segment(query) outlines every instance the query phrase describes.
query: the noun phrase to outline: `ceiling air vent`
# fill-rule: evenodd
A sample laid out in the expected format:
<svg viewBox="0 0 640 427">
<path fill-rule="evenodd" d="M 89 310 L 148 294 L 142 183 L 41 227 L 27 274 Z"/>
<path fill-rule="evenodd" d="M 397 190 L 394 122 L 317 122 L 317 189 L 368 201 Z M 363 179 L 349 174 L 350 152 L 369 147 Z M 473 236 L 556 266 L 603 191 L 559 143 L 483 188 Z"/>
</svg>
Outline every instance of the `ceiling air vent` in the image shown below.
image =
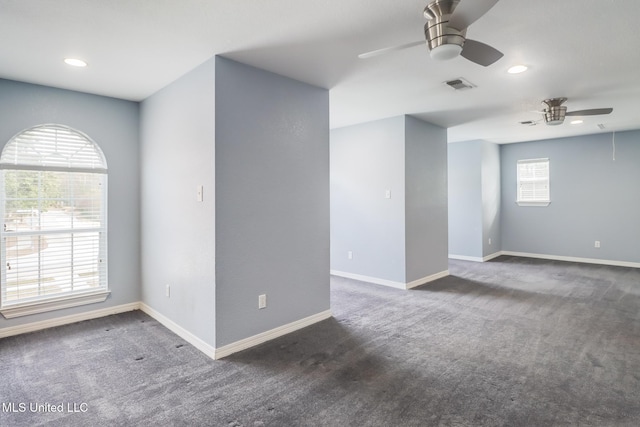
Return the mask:
<svg viewBox="0 0 640 427">
<path fill-rule="evenodd" d="M 475 88 L 476 86 L 462 78 L 459 78 L 444 82 L 446 84 L 455 90 L 465 90 Z"/>
</svg>

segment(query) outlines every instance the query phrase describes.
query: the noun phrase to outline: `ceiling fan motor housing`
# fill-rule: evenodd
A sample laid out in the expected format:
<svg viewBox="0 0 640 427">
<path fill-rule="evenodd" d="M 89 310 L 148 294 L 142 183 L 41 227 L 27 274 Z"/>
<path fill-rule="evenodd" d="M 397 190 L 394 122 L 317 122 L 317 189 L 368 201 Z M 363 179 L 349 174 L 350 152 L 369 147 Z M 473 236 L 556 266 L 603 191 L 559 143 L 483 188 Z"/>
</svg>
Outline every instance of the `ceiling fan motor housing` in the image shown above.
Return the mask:
<svg viewBox="0 0 640 427">
<path fill-rule="evenodd" d="M 545 123 L 548 125 L 559 125 L 563 123 L 565 118 L 567 107 L 565 106 L 559 106 L 557 107 L 553 107 L 546 110 L 544 114 Z"/>
<path fill-rule="evenodd" d="M 424 11 L 424 15 L 428 20 L 424 28 L 428 47 L 432 58 L 443 60 L 455 58 L 460 54 L 465 41 L 466 29 L 462 31 L 448 27 L 449 17 L 459 2 L 459 0 L 435 0 L 428 4 Z"/>
<path fill-rule="evenodd" d="M 542 101 L 549 107 L 544 110 L 544 120 L 547 125 L 559 125 L 563 123 L 565 118 L 566 114 L 567 107 L 560 104 L 564 103 L 568 98 L 553 98 Z"/>
</svg>

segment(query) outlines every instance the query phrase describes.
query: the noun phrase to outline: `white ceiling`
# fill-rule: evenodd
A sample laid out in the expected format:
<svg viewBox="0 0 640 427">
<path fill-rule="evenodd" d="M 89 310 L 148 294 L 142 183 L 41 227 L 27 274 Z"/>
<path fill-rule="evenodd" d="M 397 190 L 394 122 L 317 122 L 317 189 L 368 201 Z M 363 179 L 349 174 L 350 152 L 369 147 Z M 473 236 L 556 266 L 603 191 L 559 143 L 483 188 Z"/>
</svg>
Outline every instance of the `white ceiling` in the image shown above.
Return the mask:
<svg viewBox="0 0 640 427">
<path fill-rule="evenodd" d="M 329 89 L 332 128 L 408 113 L 448 129 L 449 142 L 480 139 L 501 143 L 640 128 L 640 39 L 637 21 L 640 16 L 640 0 L 502 0 L 469 28 L 467 36 L 493 46 L 504 53 L 504 58 L 486 68 L 460 58 L 438 63 L 430 59 L 425 45 L 365 60 L 357 59 L 358 53 L 423 39 L 424 10 L 427 0 L 55 0 L 0 0 L 0 77 L 137 101 L 142 100 L 216 54 Z M 533 111 L 542 109 L 542 99 L 565 96 L 569 111 L 613 106 L 611 115 L 585 117 L 583 125 L 525 126 L 517 122 L 542 118 Z M 461 76 L 478 87 L 472 90 L 456 92 L 442 83 Z M 61 61 L 68 56 L 83 58 L 90 64 L 86 69 L 72 69 Z M 529 71 L 519 75 L 506 74 L 507 67 L 517 63 L 529 65 Z"/>
</svg>

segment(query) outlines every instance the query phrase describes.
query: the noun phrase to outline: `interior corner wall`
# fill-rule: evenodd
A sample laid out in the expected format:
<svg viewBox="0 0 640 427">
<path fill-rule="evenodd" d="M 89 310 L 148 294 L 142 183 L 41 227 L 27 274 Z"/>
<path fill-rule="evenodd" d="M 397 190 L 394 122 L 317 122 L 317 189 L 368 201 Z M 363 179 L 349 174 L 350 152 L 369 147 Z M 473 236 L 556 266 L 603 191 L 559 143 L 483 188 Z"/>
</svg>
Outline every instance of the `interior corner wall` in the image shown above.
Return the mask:
<svg viewBox="0 0 640 427">
<path fill-rule="evenodd" d="M 483 209 L 482 170 L 482 140 L 448 143 L 448 197 L 449 201 L 448 218 L 448 233 L 449 255 L 453 258 L 465 258 L 480 260 L 483 256 Z"/>
<path fill-rule="evenodd" d="M 500 150 L 499 145 L 481 140 L 451 143 L 448 147 L 449 187 L 449 253 L 451 258 L 458 258 L 479 261 L 501 252 L 501 173 Z"/>
<path fill-rule="evenodd" d="M 502 181 L 502 243 L 504 251 L 532 254 L 635 263 L 640 263 L 640 192 L 637 187 L 640 182 L 640 130 L 612 134 L 608 133 L 501 145 Z M 550 205 L 546 207 L 526 207 L 516 205 L 516 165 L 518 159 L 550 158 Z M 601 242 L 601 248 L 594 248 L 596 240 Z"/>
<path fill-rule="evenodd" d="M 215 171 L 216 193 L 216 347 L 220 347 L 329 310 L 329 94 L 326 90 L 223 58 L 216 57 L 216 162 Z M 258 296 L 267 295 L 267 308 L 258 310 Z"/>
<path fill-rule="evenodd" d="M 406 283 L 414 282 L 444 272 L 448 270 L 448 224 L 447 155 L 447 130 L 410 116 L 405 116 L 405 201 Z"/>
<path fill-rule="evenodd" d="M 65 125 L 85 133 L 100 146 L 105 156 L 108 167 L 108 278 L 111 294 L 104 302 L 9 319 L 0 318 L 0 329 L 86 313 L 97 310 L 138 302 L 140 298 L 140 243 L 139 232 L 140 228 L 139 143 L 138 135 L 139 109 L 138 103 L 60 89 L 0 79 L 0 150 L 16 134 L 33 126 L 52 123 Z"/>
<path fill-rule="evenodd" d="M 500 146 L 496 144 L 485 141 L 483 141 L 481 147 L 481 169 L 482 217 L 482 256 L 485 258 L 500 253 L 502 249 L 501 226 L 501 175 Z"/>
<path fill-rule="evenodd" d="M 331 130 L 331 271 L 401 283 L 406 284 L 405 253 L 405 121 L 404 115 L 358 125 Z M 386 190 L 390 190 L 390 198 L 385 197 Z M 352 260 L 347 256 L 352 253 Z"/>
<path fill-rule="evenodd" d="M 140 130 L 141 145 L 142 287 L 142 301 L 154 310 L 211 346 L 215 346 L 215 123 L 215 62 L 209 60 L 142 102 Z M 203 202 L 198 202 L 197 191 L 199 185 L 203 186 Z M 170 285 L 170 294 L 166 296 L 166 285 Z"/>
</svg>

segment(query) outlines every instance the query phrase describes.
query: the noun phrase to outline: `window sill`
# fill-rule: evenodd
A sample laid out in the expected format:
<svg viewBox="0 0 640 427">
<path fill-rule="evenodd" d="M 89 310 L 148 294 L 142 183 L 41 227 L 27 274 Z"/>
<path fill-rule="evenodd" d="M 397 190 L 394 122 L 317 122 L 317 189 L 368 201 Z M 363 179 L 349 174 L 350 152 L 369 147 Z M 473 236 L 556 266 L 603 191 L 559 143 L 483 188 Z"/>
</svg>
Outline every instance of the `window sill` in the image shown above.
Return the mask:
<svg viewBox="0 0 640 427">
<path fill-rule="evenodd" d="M 7 319 L 29 315 L 67 308 L 83 305 L 96 303 L 105 301 L 110 293 L 109 289 L 69 296 L 56 298 L 40 301 L 10 305 L 0 308 L 0 313 Z"/>
<path fill-rule="evenodd" d="M 537 202 L 525 201 L 516 201 L 516 203 L 520 206 L 535 206 L 544 207 L 549 205 L 550 203 L 550 201 L 541 201 Z"/>
</svg>

